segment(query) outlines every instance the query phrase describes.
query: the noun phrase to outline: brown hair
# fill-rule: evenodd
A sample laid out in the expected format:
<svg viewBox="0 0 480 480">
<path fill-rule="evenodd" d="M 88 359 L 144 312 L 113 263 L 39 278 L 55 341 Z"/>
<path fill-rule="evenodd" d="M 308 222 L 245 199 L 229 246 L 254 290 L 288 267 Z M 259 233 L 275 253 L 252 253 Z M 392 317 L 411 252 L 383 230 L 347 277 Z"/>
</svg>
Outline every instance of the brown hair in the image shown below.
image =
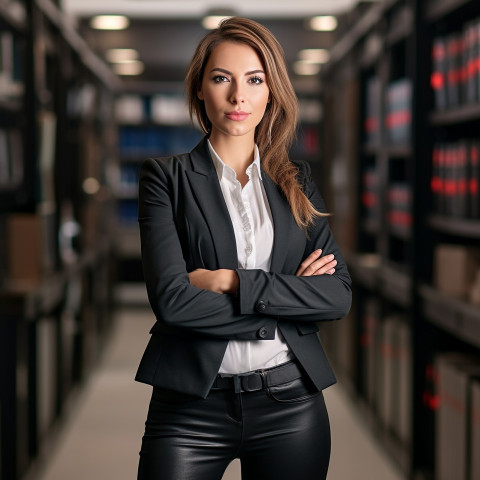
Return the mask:
<svg viewBox="0 0 480 480">
<path fill-rule="evenodd" d="M 206 113 L 204 102 L 197 97 L 201 86 L 205 66 L 213 50 L 222 42 L 231 41 L 247 44 L 254 49 L 259 56 L 265 69 L 266 80 L 270 90 L 270 102 L 261 121 L 255 131 L 255 141 L 259 149 L 262 167 L 275 184 L 279 185 L 288 201 L 297 224 L 305 230 L 313 223 L 315 217 L 324 215 L 316 210 L 304 193 L 297 179 L 298 169 L 289 159 L 288 152 L 294 138 L 298 117 L 298 101 L 290 81 L 282 47 L 270 31 L 262 25 L 250 19 L 238 17 L 233 17 L 222 21 L 219 27 L 207 34 L 198 45 L 190 64 L 186 78 L 186 85 L 190 115 L 192 119 L 196 117 L 205 133 L 211 133 L 211 124 Z"/>
</svg>

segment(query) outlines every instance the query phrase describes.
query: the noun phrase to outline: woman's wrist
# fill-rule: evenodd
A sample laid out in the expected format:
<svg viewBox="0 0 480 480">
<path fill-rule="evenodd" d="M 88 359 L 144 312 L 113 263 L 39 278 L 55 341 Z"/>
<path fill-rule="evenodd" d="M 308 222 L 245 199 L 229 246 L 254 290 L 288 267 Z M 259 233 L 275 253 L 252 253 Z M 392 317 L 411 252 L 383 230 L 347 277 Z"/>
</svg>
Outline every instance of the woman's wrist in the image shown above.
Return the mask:
<svg viewBox="0 0 480 480">
<path fill-rule="evenodd" d="M 223 294 L 234 294 L 237 292 L 239 285 L 239 279 L 235 270 L 223 269 L 214 270 L 202 269 L 198 269 L 189 273 L 190 283 L 196 287 Z"/>
<path fill-rule="evenodd" d="M 221 269 L 222 279 L 222 289 L 223 293 L 228 294 L 236 294 L 238 290 L 239 284 L 239 278 L 235 270 Z"/>
</svg>

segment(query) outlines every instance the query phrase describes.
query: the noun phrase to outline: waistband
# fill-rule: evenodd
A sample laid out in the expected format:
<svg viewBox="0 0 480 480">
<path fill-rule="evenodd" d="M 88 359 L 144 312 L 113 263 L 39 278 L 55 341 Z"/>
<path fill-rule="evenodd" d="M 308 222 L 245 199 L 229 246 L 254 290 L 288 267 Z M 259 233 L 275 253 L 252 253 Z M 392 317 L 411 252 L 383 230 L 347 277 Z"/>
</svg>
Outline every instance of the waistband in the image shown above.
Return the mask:
<svg viewBox="0 0 480 480">
<path fill-rule="evenodd" d="M 242 374 L 228 375 L 218 374 L 212 386 L 212 389 L 221 390 L 233 389 L 235 393 L 246 392 L 252 392 L 268 388 L 269 387 L 287 383 L 303 376 L 302 371 L 296 361 L 290 361 L 272 368 L 259 370 Z"/>
</svg>

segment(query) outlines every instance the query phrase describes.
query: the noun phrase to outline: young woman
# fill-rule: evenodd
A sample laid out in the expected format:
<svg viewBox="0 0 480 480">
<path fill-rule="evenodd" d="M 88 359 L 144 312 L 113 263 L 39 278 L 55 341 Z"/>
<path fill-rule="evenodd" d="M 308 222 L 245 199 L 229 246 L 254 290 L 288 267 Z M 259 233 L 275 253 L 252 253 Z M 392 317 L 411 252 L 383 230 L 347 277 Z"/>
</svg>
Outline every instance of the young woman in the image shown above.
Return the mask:
<svg viewBox="0 0 480 480">
<path fill-rule="evenodd" d="M 200 42 L 191 62 L 186 81 L 191 115 L 197 119 L 207 135 L 191 153 L 145 161 L 140 178 L 139 215 L 144 273 L 150 302 L 157 320 L 135 379 L 154 386 L 140 453 L 139 480 L 220 480 L 229 462 L 240 457 L 243 480 L 317 480 L 326 478 L 330 453 L 330 430 L 322 390 L 336 381 L 318 338 L 316 322 L 341 318 L 349 311 L 351 300 L 350 280 L 347 269 L 329 228 L 322 198 L 311 178 L 308 164 L 292 162 L 287 155 L 297 123 L 297 102 L 287 72 L 282 49 L 271 33 L 257 22 L 237 17 L 225 21 Z"/>
</svg>

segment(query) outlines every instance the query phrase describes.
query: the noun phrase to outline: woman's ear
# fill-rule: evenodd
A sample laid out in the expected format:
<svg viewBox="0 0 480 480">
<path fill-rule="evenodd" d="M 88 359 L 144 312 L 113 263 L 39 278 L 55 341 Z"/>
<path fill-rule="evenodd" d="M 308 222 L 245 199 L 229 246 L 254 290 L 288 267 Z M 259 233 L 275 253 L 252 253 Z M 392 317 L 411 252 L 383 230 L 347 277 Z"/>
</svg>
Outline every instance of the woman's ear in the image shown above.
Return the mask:
<svg viewBox="0 0 480 480">
<path fill-rule="evenodd" d="M 203 93 L 201 89 L 200 88 L 197 92 L 197 95 L 198 99 L 203 101 L 204 100 Z"/>
</svg>

